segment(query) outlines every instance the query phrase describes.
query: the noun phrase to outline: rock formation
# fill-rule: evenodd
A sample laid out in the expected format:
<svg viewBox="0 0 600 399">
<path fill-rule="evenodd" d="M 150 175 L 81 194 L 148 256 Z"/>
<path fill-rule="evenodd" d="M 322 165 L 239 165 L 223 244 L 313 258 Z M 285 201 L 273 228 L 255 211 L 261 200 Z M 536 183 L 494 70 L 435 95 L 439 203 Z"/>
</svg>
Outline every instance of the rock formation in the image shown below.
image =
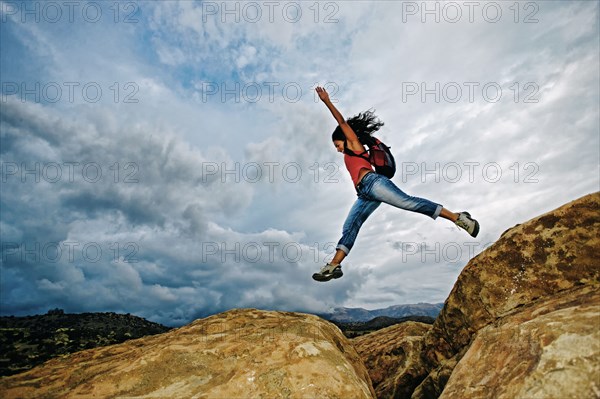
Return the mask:
<svg viewBox="0 0 600 399">
<path fill-rule="evenodd" d="M 430 330 L 432 325 L 410 321 L 388 327 L 353 339 L 352 342 L 365 363 L 378 398 L 403 397 L 409 397 L 413 391 L 423 378 L 426 371 L 421 358 L 423 336 Z"/>
<path fill-rule="evenodd" d="M 221 313 L 160 335 L 142 338 L 115 345 L 78 352 L 63 358 L 51 360 L 27 372 L 0 379 L 0 397 L 5 398 L 83 398 L 88 397 L 107 398 L 111 397 L 134 398 L 248 398 L 269 397 L 302 398 L 374 398 L 374 393 L 368 373 L 353 346 L 334 325 L 315 316 L 299 313 L 262 311 L 251 309 L 242 309 Z"/>
<path fill-rule="evenodd" d="M 593 193 L 506 231 L 495 243 L 470 261 L 461 273 L 432 328 L 425 336 L 423 356 L 427 367 L 432 371 L 412 397 L 417 398 L 438 397 L 442 392 L 449 374 L 462 357 L 479 331 L 490 324 L 502 322 L 503 318 L 522 307 L 538 302 L 551 301 L 556 295 L 578 287 L 586 286 L 595 291 L 600 287 L 600 193 Z M 570 299 L 576 304 L 581 302 L 579 290 L 573 290 Z M 547 325 L 549 335 L 554 325 Z M 530 336 L 522 336 L 528 340 L 535 340 Z M 524 324 L 528 319 L 522 318 Z"/>
<path fill-rule="evenodd" d="M 569 290 L 551 298 L 541 301 L 500 319 L 480 330 L 466 352 L 452 372 L 440 399 L 461 398 L 494 398 L 501 399 L 524 398 L 600 398 L 600 290 L 594 287 L 586 286 Z"/>
<path fill-rule="evenodd" d="M 506 231 L 493 245 L 471 260 L 461 273 L 433 326 L 419 331 L 406 324 L 390 327 L 352 340 L 368 369 L 378 398 L 447 399 L 580 398 L 600 398 L 600 193 L 588 195 Z"/>
</svg>

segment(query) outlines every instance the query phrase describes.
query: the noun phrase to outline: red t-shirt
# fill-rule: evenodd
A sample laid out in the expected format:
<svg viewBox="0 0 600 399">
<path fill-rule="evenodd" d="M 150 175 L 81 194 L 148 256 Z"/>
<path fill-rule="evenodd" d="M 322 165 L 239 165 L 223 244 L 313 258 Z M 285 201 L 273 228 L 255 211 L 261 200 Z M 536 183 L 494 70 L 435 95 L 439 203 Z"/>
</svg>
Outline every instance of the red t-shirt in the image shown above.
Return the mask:
<svg viewBox="0 0 600 399">
<path fill-rule="evenodd" d="M 347 154 L 344 154 L 344 160 L 346 167 L 350 174 L 355 187 L 358 183 L 359 173 L 362 168 L 366 168 L 372 170 L 373 170 L 370 162 L 362 157 L 356 156 L 351 156 Z M 356 154 L 362 154 L 360 152 L 353 151 L 349 149 L 347 150 L 351 151 Z M 368 153 L 362 155 L 368 157 Z"/>
</svg>

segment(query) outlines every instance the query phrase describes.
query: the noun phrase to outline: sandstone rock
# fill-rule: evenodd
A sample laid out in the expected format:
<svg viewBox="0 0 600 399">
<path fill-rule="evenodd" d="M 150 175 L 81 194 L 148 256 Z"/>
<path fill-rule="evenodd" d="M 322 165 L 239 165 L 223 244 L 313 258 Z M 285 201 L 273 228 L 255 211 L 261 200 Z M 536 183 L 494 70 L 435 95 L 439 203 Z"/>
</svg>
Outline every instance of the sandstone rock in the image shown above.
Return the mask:
<svg viewBox="0 0 600 399">
<path fill-rule="evenodd" d="M 440 399 L 459 398 L 469 399 L 482 398 L 510 399 L 517 398 L 539 399 L 588 398 L 600 397 L 600 288 L 587 286 L 566 292 L 553 298 L 544 300 L 481 329 L 466 353 L 454 369 Z"/>
<path fill-rule="evenodd" d="M 352 343 L 363 360 L 367 368 L 376 393 L 378 398 L 409 398 L 412 392 L 427 373 L 420 356 L 423 336 L 432 327 L 427 324 L 409 321 L 382 329 L 353 339 Z"/>
<path fill-rule="evenodd" d="M 514 310 L 541 298 L 548 298 L 562 291 L 583 285 L 598 286 L 600 273 L 598 254 L 600 246 L 600 193 L 593 193 L 506 231 L 495 243 L 470 261 L 460 275 L 432 329 L 425 335 L 423 356 L 430 370 L 434 370 L 447 360 L 453 358 L 467 347 L 477 331 Z M 440 394 L 444 384 L 437 381 L 431 376 L 424 381 L 430 388 L 421 387 L 420 392 L 430 392 L 434 397 Z"/>
<path fill-rule="evenodd" d="M 24 373 L 0 379 L 0 396 L 5 399 L 12 398 L 196 398 L 374 398 L 374 393 L 367 371 L 353 346 L 334 325 L 313 315 L 285 312 L 273 312 L 245 309 L 234 310 L 198 320 L 187 326 L 159 335 L 128 341 L 121 344 L 78 352 L 62 359 L 55 359 Z"/>
<path fill-rule="evenodd" d="M 431 371 L 422 382 L 409 397 L 412 399 L 433 399 L 438 398 L 440 394 L 443 390 L 459 360 L 464 354 L 467 348 L 465 348 L 453 357 L 442 361 L 435 370 Z"/>
</svg>

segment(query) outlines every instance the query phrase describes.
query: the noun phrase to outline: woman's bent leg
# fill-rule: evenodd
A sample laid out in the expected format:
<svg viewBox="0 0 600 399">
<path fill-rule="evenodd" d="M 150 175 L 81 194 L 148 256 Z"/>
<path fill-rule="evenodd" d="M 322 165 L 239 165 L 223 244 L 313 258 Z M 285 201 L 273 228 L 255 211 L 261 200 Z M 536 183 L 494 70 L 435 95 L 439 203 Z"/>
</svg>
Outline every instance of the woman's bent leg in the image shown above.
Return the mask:
<svg viewBox="0 0 600 399">
<path fill-rule="evenodd" d="M 343 228 L 342 236 L 336 247 L 339 256 L 339 250 L 343 251 L 347 256 L 354 244 L 359 231 L 362 225 L 374 210 L 380 205 L 380 201 L 363 199 L 365 198 L 358 197 L 351 209 L 344 223 Z"/>
</svg>

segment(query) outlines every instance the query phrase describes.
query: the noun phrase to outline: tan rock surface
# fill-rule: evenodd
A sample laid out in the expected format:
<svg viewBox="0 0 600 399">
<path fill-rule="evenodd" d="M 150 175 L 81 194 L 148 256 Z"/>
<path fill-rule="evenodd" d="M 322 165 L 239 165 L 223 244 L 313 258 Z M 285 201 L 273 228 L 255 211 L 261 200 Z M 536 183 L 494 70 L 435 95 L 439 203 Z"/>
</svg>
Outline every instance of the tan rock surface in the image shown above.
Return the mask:
<svg viewBox="0 0 600 399">
<path fill-rule="evenodd" d="M 536 304 L 496 322 L 480 330 L 468 350 L 454 369 L 440 399 L 462 398 L 466 399 L 487 398 L 503 399 L 524 398 L 532 399 L 595 398 L 600 397 L 600 288 L 587 286 L 569 291 Z"/>
<path fill-rule="evenodd" d="M 580 285 L 600 286 L 600 261 L 598 256 L 600 247 L 600 193 L 593 193 L 506 231 L 495 243 L 470 261 L 461 273 L 432 328 L 425 338 L 423 355 L 430 369 L 435 373 L 435 369 L 446 360 L 454 357 L 468 346 L 478 330 L 518 308 L 541 298 L 549 298 L 556 294 Z M 423 383 L 432 385 L 419 391 L 440 394 L 439 387 L 443 387 L 444 383 L 427 378 Z"/>
<path fill-rule="evenodd" d="M 427 373 L 420 355 L 422 348 L 422 341 L 424 335 L 432 326 L 424 323 L 408 321 L 379 330 L 353 339 L 352 343 L 363 360 L 368 371 L 378 398 L 396 398 L 409 397 L 413 390 L 421 381 Z"/>
<path fill-rule="evenodd" d="M 0 397 L 5 398 L 201 398 L 373 398 L 374 393 L 367 371 L 357 353 L 346 337 L 332 324 L 312 315 L 286 312 L 271 312 L 252 309 L 241 309 L 218 314 L 164 334 L 128 341 L 122 344 L 79 352 L 62 359 L 55 359 L 24 373 L 0 379 Z"/>
<path fill-rule="evenodd" d="M 430 372 L 427 376 L 411 395 L 407 396 L 407 398 L 416 399 L 425 399 L 438 398 L 440 394 L 443 390 L 459 360 L 465 354 L 467 347 L 450 359 L 443 360 L 437 368 Z"/>
</svg>

